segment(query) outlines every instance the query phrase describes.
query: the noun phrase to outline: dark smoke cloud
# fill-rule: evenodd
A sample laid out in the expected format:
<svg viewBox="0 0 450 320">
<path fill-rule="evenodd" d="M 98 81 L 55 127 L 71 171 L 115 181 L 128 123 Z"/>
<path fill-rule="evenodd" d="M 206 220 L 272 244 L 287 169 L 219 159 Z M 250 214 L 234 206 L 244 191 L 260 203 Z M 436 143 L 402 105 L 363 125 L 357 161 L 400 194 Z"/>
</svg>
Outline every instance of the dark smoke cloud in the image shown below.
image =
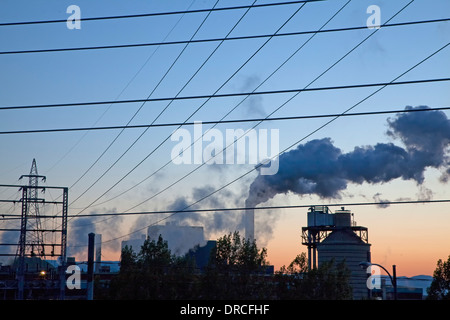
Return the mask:
<svg viewBox="0 0 450 320">
<path fill-rule="evenodd" d="M 405 147 L 396 146 L 392 143 L 379 143 L 373 146 L 356 147 L 353 151 L 346 153 L 334 146 L 332 140 L 328 138 L 313 140 L 299 146 L 295 149 L 283 154 L 279 158 L 279 172 L 274 175 L 258 175 L 251 185 L 246 203 L 247 206 L 255 206 L 260 203 L 266 202 L 278 194 L 285 194 L 289 192 L 300 195 L 314 194 L 322 198 L 340 198 L 342 191 L 346 189 L 349 183 L 359 184 L 366 183 L 374 184 L 388 182 L 398 178 L 415 181 L 419 185 L 423 183 L 425 170 L 429 167 L 445 169 L 441 181 L 446 182 L 450 173 L 447 151 L 450 141 L 450 122 L 445 113 L 438 111 L 427 111 L 425 112 L 414 112 L 398 114 L 395 118 L 388 120 L 388 136 L 401 141 Z M 426 109 L 429 107 L 421 106 L 417 109 Z M 409 106 L 405 109 L 415 109 Z"/>
<path fill-rule="evenodd" d="M 444 170 L 441 179 L 442 182 L 446 182 L 450 173 L 450 162 L 447 154 L 450 141 L 450 122 L 446 115 L 441 111 L 429 111 L 425 112 L 417 112 L 407 113 L 399 115 L 393 120 L 388 121 L 390 128 L 387 133 L 390 137 L 401 139 L 408 151 L 414 158 L 414 164 L 417 168 L 424 167 L 429 167 L 440 168 Z M 428 109 L 426 106 L 420 106 L 415 109 Z M 407 111 L 415 108 L 410 107 L 406 107 Z"/>
<path fill-rule="evenodd" d="M 390 206 L 389 201 L 382 199 L 381 200 L 381 195 L 380 193 L 376 193 L 373 197 L 373 200 L 378 203 L 377 206 L 379 208 L 386 208 Z"/>
</svg>

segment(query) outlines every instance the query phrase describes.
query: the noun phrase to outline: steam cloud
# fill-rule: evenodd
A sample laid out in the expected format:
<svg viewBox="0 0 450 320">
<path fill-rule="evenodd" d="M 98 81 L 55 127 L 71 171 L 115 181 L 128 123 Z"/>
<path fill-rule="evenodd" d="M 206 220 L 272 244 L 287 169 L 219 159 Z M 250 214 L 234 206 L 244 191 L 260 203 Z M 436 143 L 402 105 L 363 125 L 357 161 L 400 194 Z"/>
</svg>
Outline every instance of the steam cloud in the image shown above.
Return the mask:
<svg viewBox="0 0 450 320">
<path fill-rule="evenodd" d="M 246 206 L 252 207 L 269 200 L 278 194 L 285 194 L 289 192 L 300 195 L 313 194 L 317 195 L 321 198 L 340 198 L 342 191 L 346 189 L 349 183 L 360 184 L 365 182 L 372 184 L 388 182 L 398 178 L 415 181 L 419 185 L 423 184 L 425 171 L 427 167 L 444 169 L 441 182 L 448 181 L 450 170 L 449 166 L 450 162 L 447 153 L 450 140 L 450 121 L 442 111 L 424 111 L 397 114 L 394 119 L 389 119 L 387 135 L 402 142 L 406 147 L 402 148 L 391 143 L 379 143 L 373 146 L 356 147 L 353 151 L 346 153 L 334 146 L 332 140 L 328 138 L 313 140 L 299 146 L 295 149 L 283 154 L 279 158 L 279 172 L 274 175 L 258 175 L 250 186 L 249 195 L 246 201 Z M 406 109 L 430 109 L 425 106 L 414 107 L 406 107 Z"/>
<path fill-rule="evenodd" d="M 239 213 L 233 212 L 217 212 L 213 214 L 209 212 L 205 213 L 199 212 L 189 212 L 191 213 L 178 215 L 176 217 L 176 222 L 182 225 L 203 225 L 207 234 L 206 236 L 209 237 L 213 234 L 218 234 L 222 235 L 230 231 L 233 227 L 240 228 L 239 223 Z M 208 197 L 202 203 L 203 208 L 224 208 L 232 204 L 238 207 L 240 198 L 235 193 L 228 190 L 225 190 L 214 197 Z M 205 197 L 216 189 L 212 186 L 208 185 L 203 187 L 193 189 L 192 194 L 192 199 L 199 199 Z M 187 197 L 178 197 L 169 208 L 171 210 L 180 210 L 184 208 L 193 201 Z M 197 205 L 189 208 L 194 210 L 201 207 Z"/>
<path fill-rule="evenodd" d="M 142 226 L 157 224 L 163 224 L 167 222 L 173 223 L 182 226 L 203 226 L 205 233 L 205 239 L 213 239 L 231 231 L 239 229 L 243 227 L 240 213 L 236 212 L 197 212 L 181 212 L 167 219 L 167 215 L 148 215 L 139 216 L 134 224 L 130 229 L 130 231 L 143 228 Z M 192 205 L 193 202 L 203 198 L 213 192 L 216 188 L 212 185 L 206 185 L 201 187 L 192 189 L 191 194 L 186 194 L 175 197 L 172 201 L 164 210 L 172 210 L 176 211 L 185 209 L 192 210 L 207 208 L 225 208 L 229 206 L 237 206 L 242 205 L 242 197 L 240 194 L 244 193 L 244 190 L 224 190 L 213 197 L 206 197 L 204 201 L 200 204 Z M 145 234 L 148 230 L 143 231 Z"/>
<path fill-rule="evenodd" d="M 68 240 L 67 255 L 70 256 L 80 256 L 76 259 L 85 259 L 87 254 L 88 234 L 91 233 L 101 234 L 106 238 L 113 238 L 120 234 L 120 225 L 123 221 L 123 217 L 117 216 L 108 218 L 89 217 L 74 219 L 70 224 L 68 231 Z M 120 243 L 117 239 L 116 241 L 109 241 L 102 245 L 102 249 L 111 250 L 113 251 L 120 247 Z M 110 209 L 102 208 L 90 213 L 95 214 L 111 212 L 117 212 L 115 208 Z M 103 222 L 107 221 L 107 223 Z"/>
<path fill-rule="evenodd" d="M 421 111 L 398 114 L 387 122 L 388 127 L 387 136 L 401 142 L 404 146 L 398 146 L 392 143 L 378 143 L 372 146 L 360 146 L 347 153 L 335 146 L 330 138 L 312 140 L 280 156 L 278 173 L 274 175 L 258 175 L 251 183 L 245 203 L 245 207 L 254 207 L 271 199 L 278 194 L 294 193 L 300 196 L 307 195 L 316 195 L 324 199 L 340 198 L 349 185 L 366 183 L 373 184 L 385 183 L 398 178 L 415 181 L 419 187 L 419 199 L 431 198 L 431 191 L 423 187 L 425 169 L 430 168 L 439 168 L 442 173 L 440 181 L 446 183 L 450 176 L 450 163 L 447 153 L 450 142 L 450 121 L 442 111 Z M 215 214 L 190 212 L 175 216 L 176 221 L 182 225 L 203 225 L 210 235 L 227 230 L 233 227 L 248 229 L 248 223 L 242 213 L 219 213 Z M 226 207 L 231 203 L 240 206 L 242 189 L 235 192 L 221 193 L 214 197 L 208 197 L 201 203 L 207 207 Z M 191 196 L 180 196 L 175 199 L 168 209 L 180 210 L 188 206 L 195 199 L 202 198 L 215 189 L 211 185 L 193 189 Z M 259 240 L 268 240 L 272 234 L 275 216 L 269 212 L 257 225 Z M 380 208 L 388 207 L 389 203 L 381 198 L 381 194 L 377 193 L 372 198 L 377 202 L 382 202 Z M 406 109 L 430 109 L 424 105 L 417 107 L 406 107 Z M 196 205 L 189 209 L 201 208 Z M 258 217 L 265 213 L 259 212 Z"/>
</svg>

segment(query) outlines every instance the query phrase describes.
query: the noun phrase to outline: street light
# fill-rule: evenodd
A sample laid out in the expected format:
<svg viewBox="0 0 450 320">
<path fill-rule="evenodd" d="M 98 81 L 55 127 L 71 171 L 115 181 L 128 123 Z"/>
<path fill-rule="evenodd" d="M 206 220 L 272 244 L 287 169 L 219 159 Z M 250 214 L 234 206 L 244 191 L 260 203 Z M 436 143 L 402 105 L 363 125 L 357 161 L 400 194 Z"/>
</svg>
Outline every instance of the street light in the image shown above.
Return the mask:
<svg viewBox="0 0 450 320">
<path fill-rule="evenodd" d="M 389 273 L 387 269 L 380 265 L 375 263 L 367 262 L 361 262 L 359 265 L 363 268 L 367 269 L 370 266 L 374 265 L 379 267 L 383 269 L 388 275 L 389 276 L 394 289 L 394 300 L 397 300 L 397 286 L 396 269 L 396 265 L 394 265 L 392 266 L 393 270 L 393 276 Z"/>
</svg>

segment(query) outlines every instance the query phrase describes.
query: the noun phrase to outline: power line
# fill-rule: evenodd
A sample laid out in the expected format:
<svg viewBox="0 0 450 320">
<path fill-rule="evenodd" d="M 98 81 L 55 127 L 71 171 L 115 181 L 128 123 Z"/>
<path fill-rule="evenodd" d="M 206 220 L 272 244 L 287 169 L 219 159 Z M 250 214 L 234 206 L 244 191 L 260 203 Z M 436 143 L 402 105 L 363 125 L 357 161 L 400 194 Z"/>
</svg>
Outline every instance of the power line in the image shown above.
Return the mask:
<svg viewBox="0 0 450 320">
<path fill-rule="evenodd" d="M 251 210 L 264 210 L 287 209 L 309 208 L 318 204 L 309 204 L 307 205 L 296 205 L 274 206 L 247 207 L 235 208 L 220 208 L 181 210 L 153 211 L 126 213 L 121 213 L 89 214 L 71 216 L 72 218 L 83 217 L 97 217 L 111 215 L 111 216 L 136 215 L 147 215 L 166 214 L 170 214 L 169 217 L 179 213 L 225 212 Z M 365 202 L 345 203 L 319 204 L 330 207 L 340 207 L 363 206 L 401 205 L 414 204 L 427 204 L 450 203 L 450 199 L 443 199 L 439 200 L 417 200 L 395 201 Z M 102 244 L 118 240 L 132 234 L 143 230 L 154 224 L 149 225 L 122 236 L 103 241 Z"/>
<path fill-rule="evenodd" d="M 349 113 L 350 114 L 346 114 L 324 115 L 320 115 L 316 117 L 332 117 L 349 116 L 353 115 Z M 278 118 L 272 118 L 267 119 L 252 119 L 247 121 L 249 121 L 278 120 L 284 120 L 286 119 Z M 209 122 L 210 123 L 226 123 L 229 121 L 225 121 L 223 122 Z M 398 112 L 402 112 L 400 111 L 387 111 L 386 113 Z M 345 205 L 352 205 L 350 204 L 335 204 L 340 206 Z M 229 120 L 232 121 L 246 121 L 244 120 Z M 357 113 L 359 114 L 353 114 L 354 115 L 364 115 L 361 113 Z M 427 111 L 425 110 L 419 110 L 413 109 L 416 111 Z M 439 109 L 441 108 L 438 108 L 434 109 L 428 109 L 430 110 L 434 110 Z M 372 203 L 374 204 L 379 204 L 377 205 L 381 204 L 379 202 L 377 203 Z M 164 125 L 172 125 L 170 124 L 161 124 Z M 391 203 L 388 204 L 395 204 L 395 202 Z M 181 125 L 179 124 L 174 124 L 177 125 Z M 154 125 L 157 126 L 161 126 L 159 125 Z M 199 211 L 197 210 L 192 210 L 195 211 Z M 203 123 L 207 123 L 207 122 L 203 122 Z M 67 130 L 71 130 L 73 129 L 69 129 Z M 449 200 L 445 200 L 443 201 L 447 201 Z M 312 116 L 315 117 L 317 116 Z M 102 128 L 97 128 L 100 129 Z M 3 133 L 6 134 L 8 133 Z M 257 209 L 259 208 L 254 208 Z"/>
<path fill-rule="evenodd" d="M 88 214 L 80 214 L 68 215 L 68 218 L 88 218 L 86 217 L 94 218 L 110 216 L 122 216 L 145 215 L 171 214 L 176 213 L 187 213 L 230 212 L 235 211 L 258 210 L 292 209 L 316 207 L 319 204 L 315 204 L 291 205 L 280 205 L 249 207 L 221 208 L 194 209 L 178 210 L 161 210 L 151 211 L 129 212 L 113 212 L 96 214 L 92 213 Z M 406 204 L 427 204 L 450 203 L 450 199 L 437 199 L 435 200 L 415 200 L 391 201 L 385 200 L 377 202 L 364 202 L 320 204 L 321 206 L 336 207 L 367 206 L 405 205 Z M 0 216 L 9 217 L 20 217 L 20 215 L 14 214 L 0 214 Z M 47 215 L 43 215 L 42 218 L 52 218 L 55 216 Z"/>
<path fill-rule="evenodd" d="M 314 38 L 316 34 L 313 34 L 304 42 L 269 75 L 252 91 L 255 92 L 269 79 L 277 72 L 293 57 L 301 50 Z M 141 184 L 148 179 L 163 169 L 172 162 L 168 160 L 165 164 L 148 176 L 124 191 L 114 197 L 97 204 L 98 205 L 108 202 L 116 198 L 121 196 Z M 326 25 L 336 17 L 352 0 L 349 0 L 339 8 L 320 28 L 319 30 L 323 29 Z M 229 110 L 220 120 L 223 120 L 250 96 L 246 96 L 245 98 L 241 100 L 238 104 Z M 168 140 L 168 136 L 164 141 L 157 146 L 149 155 L 149 156 L 166 141 Z M 195 113 L 195 112 L 184 122 L 186 123 Z M 126 177 L 123 177 L 119 182 L 123 180 Z M 201 108 L 206 102 L 199 107 Z M 181 89 L 183 90 L 187 84 Z M 213 128 L 217 125 L 213 125 L 212 128 Z M 298 9 L 299 11 L 303 6 Z M 189 83 L 192 78 L 187 82 Z M 284 26 L 281 26 L 280 30 Z M 262 45 L 264 46 L 267 42 Z M 205 133 L 201 136 L 203 137 Z M 217 92 L 221 89 L 220 89 L 215 92 Z M 181 93 L 181 90 L 178 92 Z"/>
<path fill-rule="evenodd" d="M 130 174 L 138 167 L 147 159 L 164 143 L 170 138 L 170 134 L 151 152 L 142 160 L 129 171 L 125 175 L 106 191 L 102 195 L 98 197 L 89 205 L 80 212 L 82 212 L 96 202 L 103 196 L 111 190 Z M 243 69 L 246 64 L 273 38 L 271 36 L 236 70 L 233 73 L 214 93 L 213 95 L 217 94 L 238 72 Z M 296 9 L 294 13 L 290 15 L 290 16 L 277 30 L 274 34 L 280 31 L 300 10 L 304 7 L 306 3 L 304 3 Z M 197 113 L 211 98 L 209 98 L 204 102 L 188 117 L 187 121 Z M 201 68 L 205 65 L 206 60 L 199 68 L 182 89 L 178 92 L 177 97 L 188 84 L 194 77 Z M 148 127 L 133 143 L 122 155 L 121 157 L 130 150 L 130 149 L 143 135 L 148 129 Z M 249 11 L 249 8 L 230 31 L 229 35 L 240 22 Z M 218 48 L 218 46 L 210 55 L 207 60 L 211 57 Z M 169 106 L 173 100 L 163 109 L 163 113 Z M 79 196 L 75 201 L 81 197 Z M 218 45 L 220 46 L 223 42 Z M 99 181 L 97 180 L 94 184 Z M 153 123 L 157 120 L 155 119 Z M 118 163 L 116 161 L 114 164 Z M 101 177 L 105 176 L 103 174 Z"/>
<path fill-rule="evenodd" d="M 184 44 L 189 43 L 203 43 L 223 41 L 256 39 L 272 37 L 274 35 L 266 34 L 262 35 L 241 36 L 222 38 L 214 38 L 190 40 L 163 42 L 140 43 L 136 44 L 107 45 L 103 46 L 76 47 L 66 48 L 41 49 L 8 51 L 0 51 L 0 55 L 17 54 L 47 53 L 56 52 L 78 51 L 97 50 L 127 48 L 140 47 Z M 275 37 L 296 36 L 317 33 L 342 32 L 347 31 L 363 30 L 368 29 L 367 26 L 360 26 L 356 27 L 351 27 L 330 29 L 322 30 L 304 31 L 284 33 L 279 33 L 275 35 Z M 380 28 L 414 25 L 430 23 L 436 23 L 449 21 L 450 18 L 445 18 L 443 19 L 439 19 L 416 21 L 387 24 L 380 25 Z"/>
<path fill-rule="evenodd" d="M 110 101 L 98 101 L 82 102 L 66 103 L 52 104 L 30 105 L 8 106 L 0 107 L 0 111 L 4 110 L 25 109 L 45 108 L 74 107 L 93 105 L 118 104 L 148 102 L 155 102 L 179 100 L 185 100 L 206 99 L 235 97 L 244 96 L 261 95 L 282 94 L 331 90 L 352 89 L 382 86 L 401 85 L 424 83 L 449 81 L 450 78 L 436 78 L 432 79 L 427 79 L 393 82 L 384 82 L 364 84 L 359 84 L 323 87 L 301 88 L 278 90 L 261 91 L 230 93 L 207 95 L 178 96 L 172 97 L 151 98 L 143 99 L 114 100 Z"/>
<path fill-rule="evenodd" d="M 125 151 L 104 173 L 99 177 L 84 191 L 71 203 L 75 202 L 83 196 L 87 192 L 109 172 L 122 158 L 134 145 L 143 135 L 146 132 L 144 131 Z M 147 98 L 148 100 L 157 89 L 172 69 L 189 45 L 187 42 L 183 48 L 167 70 L 157 84 L 150 93 Z M 113 140 L 106 149 L 88 169 L 72 186 L 78 183 L 90 170 L 100 159 L 106 152 L 117 140 L 124 130 L 123 128 L 119 133 Z M 194 33 L 191 37 L 192 40 L 200 30 L 210 15 L 210 11 L 204 18 Z M 127 123 L 128 126 L 131 122 L 137 115 L 144 106 L 147 101 L 144 101 Z M 152 124 L 165 112 L 166 108 L 158 114 L 158 116 L 153 120 Z M 214 7 L 218 4 L 219 0 L 216 0 Z"/>
<path fill-rule="evenodd" d="M 340 116 L 344 117 L 359 116 L 367 116 L 389 114 L 434 111 L 439 111 L 450 110 L 450 107 L 439 107 L 435 108 L 411 109 L 403 109 L 367 112 L 360 112 L 341 114 L 320 114 L 314 115 L 294 116 L 263 118 L 241 119 L 209 121 L 200 121 L 204 125 L 215 124 L 238 123 L 252 122 L 271 121 L 301 120 L 310 119 L 327 118 Z M 90 127 L 63 128 L 49 129 L 22 130 L 8 131 L 0 131 L 0 135 L 9 134 L 27 134 L 44 133 L 67 132 L 77 131 L 100 130 L 134 129 L 144 128 L 159 127 L 182 126 L 193 126 L 198 122 L 180 122 L 178 123 L 171 123 L 149 124 L 136 125 L 114 126 Z"/>
<path fill-rule="evenodd" d="M 302 89 L 307 89 L 310 85 L 316 81 L 336 65 L 357 48 L 380 29 L 377 29 L 369 35 L 362 41 L 359 43 L 351 50 L 328 68 L 313 80 L 306 86 Z M 191 171 L 176 181 L 144 201 L 127 210 L 128 211 L 152 199 L 158 195 L 172 187 L 174 185 L 182 180 L 202 167 L 205 163 L 196 168 Z M 267 118 L 280 109 L 289 101 L 301 92 L 297 92 L 294 96 L 289 99 L 269 115 L 265 118 Z M 412 0 L 385 23 L 387 23 L 412 3 L 415 0 Z M 95 201 L 87 207 L 82 210 L 84 211 L 95 202 Z M 222 151 L 228 148 L 230 146 L 226 146 Z M 254 128 L 261 123 L 257 123 L 253 128 Z M 236 140 L 233 144 L 242 137 L 242 136 Z M 122 181 L 125 178 L 121 178 Z M 192 143 L 191 146 L 192 148 Z"/>
<path fill-rule="evenodd" d="M 150 128 L 146 128 L 138 137 L 122 154 L 103 174 L 80 195 L 73 201 L 76 201 L 88 191 L 92 187 L 110 170 L 114 167 L 117 163 L 137 142 L 146 132 Z M 222 45 L 223 41 L 222 40 L 210 54 L 206 60 L 203 63 L 191 77 L 182 89 L 180 89 L 176 96 L 178 96 L 187 85 L 197 74 L 203 67 L 221 45 Z M 167 75 L 178 60 L 189 44 L 186 44 L 183 49 L 167 71 L 157 85 L 150 94 L 148 97 L 149 99 L 156 89 L 162 82 Z M 241 16 L 228 33 L 227 36 L 232 32 L 247 14 L 251 8 L 248 8 Z M 210 15 L 210 12 L 208 14 L 192 36 L 191 38 L 192 40 Z M 111 143 L 108 147 L 97 159 L 94 163 L 88 170 L 89 171 L 92 167 L 106 152 L 116 140 L 118 136 Z M 161 115 L 166 111 L 170 104 L 170 102 L 157 116 L 152 122 L 153 125 Z M 127 126 L 131 121 L 137 114 L 142 108 L 146 102 L 145 100 L 142 104 L 138 110 L 128 122 Z M 73 184 L 76 184 L 87 172 L 86 172 Z M 215 6 L 218 4 L 219 0 L 216 0 Z M 253 0 L 253 4 L 255 4 L 257 0 Z M 123 129 L 120 133 L 121 133 L 125 130 Z"/>
<path fill-rule="evenodd" d="M 124 176 L 94 201 L 80 212 L 82 212 L 89 207 L 90 207 L 102 197 L 116 186 L 132 172 L 138 167 L 160 147 L 164 143 L 171 137 L 169 136 L 164 140 L 151 152 Z M 148 126 L 139 136 L 111 166 L 86 190 L 73 201 L 77 201 L 82 196 L 106 174 L 135 144 L 146 132 L 149 128 Z M 273 38 L 269 37 L 234 73 L 216 90 L 214 94 L 218 93 L 252 58 Z M 175 96 L 178 97 L 185 88 L 204 66 L 223 43 L 223 41 L 221 41 L 197 70 Z M 307 3 L 303 3 L 277 30 L 275 34 L 279 32 L 305 5 Z M 247 14 L 249 12 L 250 8 L 246 10 L 246 11 L 234 25 L 228 33 L 226 37 L 228 37 Z M 185 121 L 186 122 L 193 116 L 211 99 L 209 97 L 205 102 L 196 109 Z M 161 111 L 157 118 L 153 120 L 152 125 L 159 117 L 171 104 L 173 101 L 172 99 L 167 106 Z M 255 4 L 257 0 L 254 0 L 253 4 Z"/>
<path fill-rule="evenodd" d="M 347 114 L 346 115 L 329 115 L 333 117 L 342 116 L 347 116 Z M 344 205 L 357 205 L 355 204 L 336 204 L 341 206 Z M 375 204 L 379 205 L 381 203 L 372 203 Z M 267 119 L 265 120 L 269 120 L 271 119 Z M 350 114 L 348 114 L 348 115 L 352 115 Z M 253 120 L 256 121 L 258 120 Z M 389 203 L 392 204 L 394 203 Z M 259 208 L 254 208 L 257 209 Z M 260 120 L 262 120 L 261 118 Z M 447 201 L 446 199 L 445 201 Z M 367 205 L 366 203 L 365 205 Z M 194 211 L 193 209 L 192 211 Z M 131 214 L 133 214 L 132 212 Z"/>
<path fill-rule="evenodd" d="M 153 57 L 160 47 L 156 47 L 156 49 L 150 54 L 146 60 L 140 67 L 137 71 L 117 96 L 116 99 L 117 101 L 119 98 L 131 84 L 148 63 Z M 51 168 L 47 170 L 50 171 L 62 161 L 86 136 L 87 132 L 59 159 Z M 175 29 L 183 18 L 184 14 L 178 18 L 178 19 L 167 34 L 166 34 L 163 40 L 164 42 Z M 111 103 L 96 121 L 92 126 L 95 126 L 105 115 L 109 111 L 112 106 Z M 192 0 L 190 4 L 187 9 L 190 9 L 196 0 Z"/>
<path fill-rule="evenodd" d="M 273 206 L 248 207 L 228 208 L 214 208 L 204 209 L 178 210 L 153 211 L 135 212 L 104 213 L 100 214 L 84 214 L 69 216 L 70 217 L 100 217 L 104 216 L 127 215 L 141 215 L 160 214 L 183 213 L 188 213 L 215 212 L 239 211 L 252 210 L 263 210 L 284 209 L 307 208 L 314 206 L 310 204 L 308 205 L 295 205 Z M 325 206 L 334 207 L 350 206 L 381 205 L 417 204 L 438 203 L 450 203 L 450 199 L 441 199 L 439 200 L 416 200 L 394 201 L 365 202 L 353 203 L 343 203 L 325 204 Z"/>
<path fill-rule="evenodd" d="M 259 164 L 250 170 L 231 181 L 191 204 L 181 210 L 174 212 L 169 216 L 160 220 L 164 220 L 197 204 L 207 198 L 222 190 L 251 173 L 259 168 L 263 164 Z M 315 130 L 313 132 L 298 140 L 280 152 L 275 156 L 270 159 L 271 160 L 281 155 L 310 136 L 314 133 L 322 129 L 333 121 L 340 117 L 339 115 L 338 117 L 334 118 L 325 124 L 321 126 Z M 442 47 L 425 58 L 415 65 L 404 72 L 393 80 L 396 80 L 415 68 L 416 67 L 429 59 L 433 56 L 441 51 L 449 45 L 450 43 Z M 353 106 L 342 113 L 344 114 L 360 104 L 359 102 Z M 381 88 L 368 96 L 370 97 L 378 92 L 383 88 Z M 126 235 L 125 236 L 139 231 L 143 229 L 138 230 L 133 232 Z M 115 240 L 122 237 L 117 237 L 119 238 L 112 239 L 109 241 Z M 378 202 L 378 205 L 383 204 L 383 202 Z M 450 202 L 450 200 L 443 200 L 446 202 Z M 365 101 L 368 97 L 367 98 L 360 101 Z M 205 162 L 197 168 L 202 166 Z M 189 174 L 193 172 L 192 170 Z M 144 200 L 141 204 L 145 202 Z M 136 206 L 132 207 L 135 208 Z"/>
<path fill-rule="evenodd" d="M 108 168 L 106 172 L 102 174 L 102 176 L 95 181 L 92 185 L 78 197 L 75 201 L 79 199 L 79 198 L 105 175 L 134 145 L 145 133 L 148 129 L 148 128 L 143 132 L 142 132 L 138 138 L 131 144 L 119 158 L 119 159 L 115 161 L 113 165 Z M 206 63 L 218 49 L 223 43 L 223 41 L 221 41 L 197 70 L 191 77 L 187 82 L 179 91 L 176 96 L 178 96 L 203 67 Z M 250 6 L 241 16 L 234 25 L 228 33 L 227 36 L 229 36 L 247 14 L 250 10 Z M 163 112 L 168 108 L 172 101 L 158 114 L 158 116 L 153 120 L 152 125 L 156 121 Z M 257 0 L 254 0 L 252 4 L 255 4 Z M 99 199 L 97 199 L 91 204 L 95 203 Z M 301 7 L 302 7 L 306 4 L 304 2 Z M 209 15 L 208 16 L 202 21 L 205 21 Z M 105 151 L 100 157 L 106 152 Z M 81 178 L 76 181 L 78 182 Z M 219 2 L 217 0 L 216 4 Z M 199 27 L 197 31 L 201 28 Z M 97 158 L 96 162 L 99 160 Z M 141 107 L 142 108 L 143 104 Z"/>
<path fill-rule="evenodd" d="M 310 85 L 316 81 L 356 49 L 363 43 L 377 32 L 380 29 L 376 29 L 375 31 L 370 34 L 363 40 L 357 44 L 354 48 L 349 51 L 328 68 L 324 71 L 307 85 L 304 89 L 308 88 Z M 127 210 L 127 212 L 146 202 L 167 190 L 203 166 L 207 162 L 205 162 L 199 166 L 168 186 L 147 199 Z M 193 206 L 223 189 L 257 169 L 255 166 L 253 169 L 241 176 L 209 194 L 193 203 L 185 208 L 183 209 L 187 209 Z M 401 12 L 409 6 L 414 0 L 412 0 L 403 7 L 386 22 L 386 24 L 395 17 Z M 301 92 L 298 92 L 275 110 L 271 114 L 266 117 L 267 118 L 283 107 L 287 103 Z M 161 220 L 157 222 L 159 222 L 168 218 L 177 213 L 175 213 Z M 139 230 L 134 231 L 128 235 L 139 231 L 142 229 L 137 229 Z M 222 152 L 230 146 L 230 145 L 222 149 Z M 236 140 L 235 140 L 233 144 L 242 137 L 242 136 Z M 255 127 L 261 123 L 259 123 L 254 126 Z M 89 207 L 84 208 L 83 211 Z M 381 87 L 384 88 L 385 86 Z M 218 154 L 214 155 L 217 156 Z"/>
<path fill-rule="evenodd" d="M 209 197 L 224 189 L 248 175 L 259 168 L 260 164 L 250 170 L 224 185 L 180 210 L 178 212 L 191 208 L 192 207 Z M 322 129 L 326 126 L 340 117 L 339 115 L 338 117 L 334 118 L 302 138 L 280 152 L 275 156 L 270 159 L 270 161 L 286 152 L 293 147 L 316 132 Z M 435 55 L 445 49 L 450 43 L 448 43 L 431 54 L 401 74 L 392 81 L 393 82 L 409 72 Z M 157 195 L 166 190 L 203 166 L 207 162 L 205 162 L 181 178 L 155 195 L 135 206 L 126 211 L 128 211 L 147 201 Z M 365 98 L 342 113 L 345 114 L 360 104 L 386 87 L 385 85 Z M 113 241 L 125 237 L 140 231 L 150 226 L 148 226 L 135 230 L 125 235 L 124 235 L 112 239 L 104 242 Z M 335 63 L 332 67 L 357 48 L 370 37 L 367 37 L 345 55 Z M 391 18 L 392 19 L 401 12 L 415 0 L 412 0 L 406 5 Z M 177 214 L 177 212 L 175 212 L 170 215 L 150 225 L 156 224 Z M 376 29 L 371 35 L 372 35 L 380 29 Z M 224 150 L 229 147 L 227 146 Z"/>
<path fill-rule="evenodd" d="M 80 18 L 79 21 L 96 21 L 111 20 L 122 19 L 137 18 L 150 17 L 172 15 L 176 15 L 198 13 L 207 13 L 219 11 L 236 10 L 252 8 L 256 8 L 269 7 L 291 5 L 312 2 L 321 2 L 327 0 L 303 0 L 301 1 L 295 1 L 281 2 L 260 4 L 250 5 L 246 5 L 226 7 L 222 7 L 205 9 L 201 9 L 178 11 L 158 12 L 154 13 L 136 14 L 100 17 Z M 66 23 L 68 19 L 55 19 L 53 20 L 30 21 L 20 22 L 12 22 L 0 23 L 0 27 L 5 26 L 33 25 L 40 24 Z"/>
</svg>

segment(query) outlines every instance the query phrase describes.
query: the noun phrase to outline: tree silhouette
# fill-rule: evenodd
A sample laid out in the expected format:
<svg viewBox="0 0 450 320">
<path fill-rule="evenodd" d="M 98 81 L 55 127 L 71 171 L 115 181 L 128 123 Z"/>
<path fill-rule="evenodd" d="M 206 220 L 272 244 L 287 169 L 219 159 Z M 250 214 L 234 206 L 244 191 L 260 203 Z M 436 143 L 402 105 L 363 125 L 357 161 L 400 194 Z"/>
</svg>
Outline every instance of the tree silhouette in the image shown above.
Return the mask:
<svg viewBox="0 0 450 320">
<path fill-rule="evenodd" d="M 270 291 L 263 275 L 267 264 L 266 258 L 267 254 L 267 248 L 258 249 L 255 241 L 241 237 L 237 231 L 218 239 L 216 247 L 213 253 L 208 267 L 202 280 L 202 289 L 206 298 L 213 299 L 249 299 L 266 298 Z"/>
<path fill-rule="evenodd" d="M 434 300 L 450 300 L 450 254 L 446 262 L 439 259 L 437 263 L 437 266 L 433 274 L 433 280 L 430 286 L 427 290 L 428 295 L 427 299 Z"/>
</svg>

